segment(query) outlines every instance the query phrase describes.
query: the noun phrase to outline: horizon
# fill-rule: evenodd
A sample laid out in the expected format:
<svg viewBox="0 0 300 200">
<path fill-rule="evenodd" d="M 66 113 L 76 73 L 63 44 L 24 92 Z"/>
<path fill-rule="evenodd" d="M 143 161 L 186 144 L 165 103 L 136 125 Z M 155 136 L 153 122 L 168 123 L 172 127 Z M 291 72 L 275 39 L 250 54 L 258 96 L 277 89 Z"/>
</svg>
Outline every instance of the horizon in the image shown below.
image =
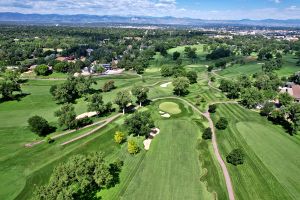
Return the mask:
<svg viewBox="0 0 300 200">
<path fill-rule="evenodd" d="M 284 21 L 293 20 L 300 20 L 300 15 L 299 18 L 290 18 L 284 19 L 268 18 L 254 19 L 250 18 L 232 19 L 207 19 L 199 18 L 185 17 L 165 16 L 156 16 L 138 15 L 116 15 L 118 14 L 112 15 L 106 15 L 88 14 L 65 14 L 51 13 L 47 14 L 41 13 L 31 13 L 13 12 L 1 12 L 0 10 L 0 14 L 4 14 L 7 13 L 12 14 L 31 15 L 49 15 L 68 16 L 77 16 L 84 15 L 89 16 L 106 17 L 121 17 L 128 18 L 132 17 L 151 18 L 165 18 L 184 19 L 198 20 L 211 21 L 241 21 L 246 20 L 255 21 L 274 20 Z"/>
<path fill-rule="evenodd" d="M 236 20 L 249 19 L 254 20 L 275 19 L 279 20 L 296 19 L 300 19 L 300 2 L 296 0 L 229 0 L 225 2 L 221 0 L 215 0 L 207 2 L 202 0 L 197 2 L 190 0 L 135 0 L 89 0 L 91 1 L 77 0 L 73 1 L 69 0 L 13 0 L 9 0 L 5 2 L 0 2 L 0 12 L 3 13 L 8 12 L 26 14 L 47 14 L 70 15 L 79 15 L 83 14 L 87 15 L 108 16 L 121 16 L 126 17 L 133 16 L 156 17 L 166 17 L 185 18 L 209 20 Z"/>
</svg>

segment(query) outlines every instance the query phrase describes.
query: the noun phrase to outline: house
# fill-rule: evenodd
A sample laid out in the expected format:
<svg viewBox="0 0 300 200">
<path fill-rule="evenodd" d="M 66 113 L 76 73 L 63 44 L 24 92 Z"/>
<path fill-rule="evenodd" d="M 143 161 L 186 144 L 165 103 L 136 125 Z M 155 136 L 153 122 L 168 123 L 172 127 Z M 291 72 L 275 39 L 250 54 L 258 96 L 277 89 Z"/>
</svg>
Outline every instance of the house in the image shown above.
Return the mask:
<svg viewBox="0 0 300 200">
<path fill-rule="evenodd" d="M 285 85 L 285 87 L 280 87 L 279 90 L 280 88 L 280 93 L 287 93 L 291 95 L 293 97 L 294 97 L 297 102 L 300 102 L 300 85 L 294 84 L 296 83 L 288 82 Z"/>
</svg>

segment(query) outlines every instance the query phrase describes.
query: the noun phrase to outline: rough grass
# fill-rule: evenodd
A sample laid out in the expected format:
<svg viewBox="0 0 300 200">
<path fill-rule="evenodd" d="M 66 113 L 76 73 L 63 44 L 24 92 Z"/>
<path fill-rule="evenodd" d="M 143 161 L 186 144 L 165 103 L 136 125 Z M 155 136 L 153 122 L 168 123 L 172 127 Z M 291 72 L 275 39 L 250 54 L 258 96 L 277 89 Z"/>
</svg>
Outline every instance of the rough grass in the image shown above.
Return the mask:
<svg viewBox="0 0 300 200">
<path fill-rule="evenodd" d="M 218 105 L 217 112 L 213 117 L 215 122 L 220 117 L 226 117 L 229 121 L 229 127 L 224 131 L 217 131 L 218 144 L 223 158 L 224 159 L 232 149 L 239 147 L 243 149 L 246 155 L 244 164 L 240 166 L 227 165 L 233 182 L 235 194 L 238 199 L 299 199 L 300 195 L 300 159 L 299 138 L 288 136 L 282 127 L 274 125 L 256 113 L 242 108 L 237 105 Z"/>
<path fill-rule="evenodd" d="M 159 105 L 159 109 L 170 114 L 177 114 L 181 113 L 181 111 L 178 104 L 177 104 L 173 102 L 164 102 Z"/>
</svg>

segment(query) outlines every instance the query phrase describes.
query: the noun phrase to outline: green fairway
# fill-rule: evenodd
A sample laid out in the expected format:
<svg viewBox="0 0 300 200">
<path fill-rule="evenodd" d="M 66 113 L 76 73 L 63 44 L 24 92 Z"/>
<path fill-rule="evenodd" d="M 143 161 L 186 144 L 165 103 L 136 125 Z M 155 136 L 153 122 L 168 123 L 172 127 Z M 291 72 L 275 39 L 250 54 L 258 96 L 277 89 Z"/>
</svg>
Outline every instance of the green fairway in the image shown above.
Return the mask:
<svg viewBox="0 0 300 200">
<path fill-rule="evenodd" d="M 123 199 L 185 199 L 212 199 L 212 194 L 207 191 L 204 183 L 200 181 L 201 174 L 206 173 L 201 167 L 202 161 L 198 159 L 197 142 L 201 135 L 199 128 L 195 122 L 191 121 L 187 121 L 188 117 L 192 117 L 193 113 L 186 111 L 187 108 L 182 105 L 179 108 L 184 109 L 180 116 L 174 119 L 165 120 L 161 120 L 153 109 L 158 120 L 155 122 L 157 127 L 160 128 L 160 134 L 153 141 L 150 149 L 146 154 L 135 175 L 122 196 Z M 160 107 L 161 104 L 156 104 Z M 169 104 L 172 102 L 165 102 Z"/>
<path fill-rule="evenodd" d="M 242 108 L 237 105 L 218 105 L 217 113 L 213 116 L 215 122 L 219 116 L 226 117 L 229 121 L 229 127 L 224 131 L 217 131 L 218 144 L 223 158 L 234 148 L 242 148 L 247 156 L 244 164 L 240 166 L 227 165 L 233 182 L 235 193 L 238 199 L 299 199 L 300 195 L 300 151 L 299 146 L 300 142 L 299 138 L 291 137 L 279 126 L 274 125 L 266 119 L 260 116 L 256 113 Z"/>
<path fill-rule="evenodd" d="M 227 68 L 217 73 L 220 75 L 229 78 L 235 78 L 239 75 L 245 74 L 250 75 L 254 74 L 255 73 L 260 72 L 262 68 L 262 65 L 255 62 L 251 63 L 249 63 L 244 65 L 240 65 L 238 64 L 231 67 L 227 67 Z"/>
<path fill-rule="evenodd" d="M 165 103 L 161 103 L 159 106 L 159 109 L 170 114 L 177 114 L 181 113 L 181 111 L 178 104 L 171 102 L 163 102 Z"/>
</svg>

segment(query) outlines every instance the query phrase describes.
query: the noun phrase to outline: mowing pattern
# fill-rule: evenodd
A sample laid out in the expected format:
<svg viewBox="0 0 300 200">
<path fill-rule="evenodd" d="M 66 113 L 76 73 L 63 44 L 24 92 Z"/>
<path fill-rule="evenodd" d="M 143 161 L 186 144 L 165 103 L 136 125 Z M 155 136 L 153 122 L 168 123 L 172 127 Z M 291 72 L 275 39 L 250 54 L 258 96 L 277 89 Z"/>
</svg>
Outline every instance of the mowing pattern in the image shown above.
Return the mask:
<svg viewBox="0 0 300 200">
<path fill-rule="evenodd" d="M 217 131 L 218 143 L 223 159 L 225 159 L 226 155 L 233 149 L 239 147 L 243 148 L 246 154 L 246 162 L 241 166 L 235 166 L 227 164 L 234 186 L 235 194 L 238 199 L 299 199 L 300 195 L 300 151 L 299 146 L 300 142 L 298 138 L 292 137 L 286 134 L 280 126 L 276 126 L 269 122 L 258 114 L 242 108 L 237 105 L 219 105 L 214 120 L 221 116 L 226 117 L 230 123 L 226 131 Z"/>
<path fill-rule="evenodd" d="M 174 120 L 165 120 L 159 121 L 158 126 L 161 130 L 161 134 L 153 141 L 152 148 L 148 151 L 144 160 L 141 164 L 136 174 L 127 189 L 122 199 L 150 199 L 148 200 L 157 199 L 210 199 L 212 198 L 210 193 L 206 191 L 206 186 L 200 181 L 201 173 L 201 167 L 198 161 L 198 154 L 196 149 L 197 145 L 197 139 L 201 133 L 197 131 L 197 124 L 185 120 L 178 119 Z"/>
</svg>

